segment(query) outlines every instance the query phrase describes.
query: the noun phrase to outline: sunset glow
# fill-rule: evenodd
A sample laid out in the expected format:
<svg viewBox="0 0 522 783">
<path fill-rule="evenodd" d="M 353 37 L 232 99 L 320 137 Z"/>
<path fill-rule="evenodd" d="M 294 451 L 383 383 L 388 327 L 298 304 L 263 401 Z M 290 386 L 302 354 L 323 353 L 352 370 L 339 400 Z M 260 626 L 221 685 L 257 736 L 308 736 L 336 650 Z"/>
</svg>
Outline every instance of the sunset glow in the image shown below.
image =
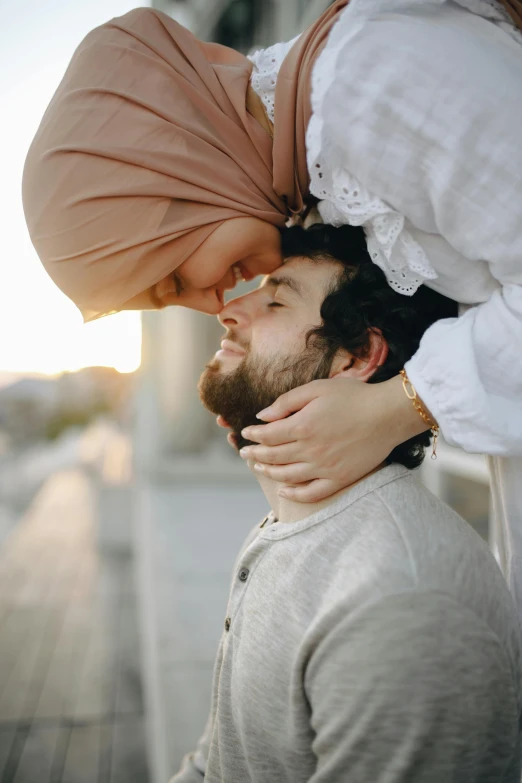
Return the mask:
<svg viewBox="0 0 522 783">
<path fill-rule="evenodd" d="M 52 374 L 91 365 L 111 366 L 122 372 L 131 372 L 139 367 L 141 350 L 141 327 L 139 314 L 135 312 L 122 313 L 85 325 L 75 307 L 52 283 L 43 269 L 30 242 L 24 220 L 20 190 L 25 155 L 43 114 L 77 45 L 89 30 L 114 16 L 121 15 L 137 5 L 129 0 L 92 0 L 88 3 L 71 5 L 64 0 L 30 0 L 21 4 L 10 3 L 5 7 L 3 23 L 3 45 L 0 54 L 0 87 L 3 121 L 0 127 L 0 142 L 4 151 L 0 192 L 1 249 L 0 270 L 0 372 L 34 372 Z"/>
</svg>

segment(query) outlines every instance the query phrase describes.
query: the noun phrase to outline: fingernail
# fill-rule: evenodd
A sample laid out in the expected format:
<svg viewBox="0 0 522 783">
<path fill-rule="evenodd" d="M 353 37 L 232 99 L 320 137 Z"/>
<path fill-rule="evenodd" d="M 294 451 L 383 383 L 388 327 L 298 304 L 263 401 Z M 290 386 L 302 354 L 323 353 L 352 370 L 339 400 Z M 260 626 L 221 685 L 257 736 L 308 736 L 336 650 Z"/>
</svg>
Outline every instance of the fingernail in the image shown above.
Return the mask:
<svg viewBox="0 0 522 783">
<path fill-rule="evenodd" d="M 240 456 L 244 458 L 248 458 L 248 449 L 247 447 L 243 447 L 239 452 Z"/>
<path fill-rule="evenodd" d="M 260 418 L 261 420 L 265 415 L 269 414 L 268 415 L 272 412 L 272 408 L 271 407 L 267 407 L 269 408 L 264 409 L 257 414 L 256 413 L 256 418 Z"/>
<path fill-rule="evenodd" d="M 249 430 L 250 429 L 246 428 L 241 431 L 241 435 L 245 438 L 249 439 Z"/>
<path fill-rule="evenodd" d="M 253 469 L 259 472 L 264 472 L 264 468 L 261 464 L 257 463 L 255 463 L 253 467 L 255 468 Z"/>
</svg>

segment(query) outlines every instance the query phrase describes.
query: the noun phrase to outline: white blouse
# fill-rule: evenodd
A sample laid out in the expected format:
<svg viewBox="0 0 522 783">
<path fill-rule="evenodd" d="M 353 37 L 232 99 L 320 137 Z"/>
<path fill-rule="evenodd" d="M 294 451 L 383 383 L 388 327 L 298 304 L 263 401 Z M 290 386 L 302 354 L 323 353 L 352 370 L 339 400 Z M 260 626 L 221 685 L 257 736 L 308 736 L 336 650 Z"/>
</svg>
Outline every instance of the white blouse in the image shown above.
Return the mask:
<svg viewBox="0 0 522 783">
<path fill-rule="evenodd" d="M 307 133 L 307 151 L 312 193 L 320 199 L 318 209 L 324 222 L 364 226 L 371 259 L 383 269 L 392 288 L 407 295 L 423 283 L 466 305 L 460 318 L 441 321 L 427 330 L 419 349 L 405 368 L 423 400 L 436 418 L 447 441 L 469 451 L 505 456 L 522 454 L 522 37 L 499 6 L 486 0 L 352 0 L 340 16 L 314 68 L 312 79 L 312 116 Z M 253 54 L 252 84 L 273 120 L 275 83 L 280 65 L 293 41 Z"/>
</svg>

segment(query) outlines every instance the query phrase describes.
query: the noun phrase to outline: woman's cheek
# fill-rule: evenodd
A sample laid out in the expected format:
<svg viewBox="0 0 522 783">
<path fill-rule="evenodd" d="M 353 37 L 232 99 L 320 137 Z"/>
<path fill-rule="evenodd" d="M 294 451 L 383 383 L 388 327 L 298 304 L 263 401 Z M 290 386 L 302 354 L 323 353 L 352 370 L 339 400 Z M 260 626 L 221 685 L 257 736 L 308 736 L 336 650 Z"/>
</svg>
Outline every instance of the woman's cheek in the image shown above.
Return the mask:
<svg viewBox="0 0 522 783">
<path fill-rule="evenodd" d="M 201 259 L 197 259 L 191 258 L 179 267 L 178 273 L 186 286 L 190 289 L 207 289 L 218 285 L 227 275 L 233 263 L 226 259 L 216 260 L 208 255 Z"/>
<path fill-rule="evenodd" d="M 218 315 L 223 306 L 217 297 L 215 289 L 208 289 L 206 290 L 196 290 L 187 292 L 186 297 L 181 296 L 179 302 L 180 305 L 211 315 Z"/>
</svg>

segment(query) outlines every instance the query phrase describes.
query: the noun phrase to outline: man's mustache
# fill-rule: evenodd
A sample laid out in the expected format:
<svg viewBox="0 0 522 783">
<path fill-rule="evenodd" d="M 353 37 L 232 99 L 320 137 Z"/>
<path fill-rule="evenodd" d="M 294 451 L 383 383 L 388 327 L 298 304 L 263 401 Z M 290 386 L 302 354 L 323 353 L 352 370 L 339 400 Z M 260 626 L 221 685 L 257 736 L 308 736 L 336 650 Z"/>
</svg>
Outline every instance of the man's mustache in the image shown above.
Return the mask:
<svg viewBox="0 0 522 783">
<path fill-rule="evenodd" d="M 250 341 L 247 341 L 240 338 L 238 336 L 233 329 L 228 329 L 226 333 L 221 337 L 221 341 L 222 340 L 226 339 L 236 344 L 244 350 L 248 352 L 250 348 Z"/>
</svg>

